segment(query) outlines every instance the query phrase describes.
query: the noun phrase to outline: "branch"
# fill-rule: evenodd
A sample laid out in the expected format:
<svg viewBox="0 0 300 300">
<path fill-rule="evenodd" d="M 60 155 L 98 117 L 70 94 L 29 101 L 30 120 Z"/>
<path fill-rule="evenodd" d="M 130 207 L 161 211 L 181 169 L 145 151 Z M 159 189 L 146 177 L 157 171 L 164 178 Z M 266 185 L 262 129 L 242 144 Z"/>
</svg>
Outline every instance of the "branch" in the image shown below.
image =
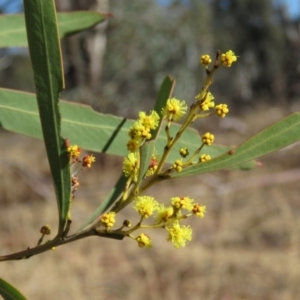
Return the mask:
<svg viewBox="0 0 300 300">
<path fill-rule="evenodd" d="M 19 252 L 13 253 L 8 255 L 0 256 L 0 262 L 3 261 L 27 259 L 33 256 L 50 250 L 54 247 L 56 247 L 84 238 L 91 236 L 96 236 L 103 237 L 120 240 L 124 239 L 124 235 L 118 233 L 108 232 L 101 232 L 97 231 L 93 228 L 86 231 L 72 235 L 68 237 L 64 238 L 56 237 L 52 240 L 47 242 L 44 244 L 33 247 Z"/>
</svg>

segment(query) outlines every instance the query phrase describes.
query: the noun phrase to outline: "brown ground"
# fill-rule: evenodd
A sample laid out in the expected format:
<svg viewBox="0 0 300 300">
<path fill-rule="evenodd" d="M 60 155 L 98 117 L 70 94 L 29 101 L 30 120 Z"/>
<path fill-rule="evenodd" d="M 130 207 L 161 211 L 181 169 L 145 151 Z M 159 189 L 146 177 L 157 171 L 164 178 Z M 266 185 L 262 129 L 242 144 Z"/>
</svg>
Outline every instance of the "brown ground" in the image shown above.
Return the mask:
<svg viewBox="0 0 300 300">
<path fill-rule="evenodd" d="M 299 185 L 300 173 L 300 144 L 295 145 L 261 159 L 265 166 L 248 172 L 236 171 L 225 171 L 162 184 L 150 192 L 163 200 L 177 194 L 189 195 L 207 206 L 207 216 L 201 220 L 190 220 L 195 234 L 193 240 L 186 248 L 178 250 L 165 241 L 165 232 L 148 232 L 154 239 L 154 248 L 147 250 L 138 248 L 134 241 L 127 239 L 119 241 L 96 238 L 85 239 L 25 260 L 0 263 L 0 276 L 19 288 L 30 300 L 77 299 L 139 300 L 186 299 L 224 300 L 261 299 L 267 300 L 300 299 L 300 217 Z M 1 232 L 0 255 L 24 249 L 35 244 L 39 237 L 39 228 L 45 224 L 50 224 L 55 232 L 56 216 L 56 207 L 42 142 L 33 139 L 1 132 L 0 137 L 1 154 L 0 167 L 0 228 Z M 96 167 L 82 178 L 73 211 L 74 229 L 88 216 L 109 190 L 118 176 L 119 160 L 105 159 L 104 167 L 99 156 Z M 222 130 L 217 136 L 219 142 L 238 143 L 287 113 L 268 108 L 242 118 L 244 123 L 233 122 L 233 127 L 226 134 Z M 131 212 L 127 210 L 122 214 L 123 218 L 130 216 Z M 243 124 L 247 124 L 244 131 L 239 132 Z"/>
</svg>

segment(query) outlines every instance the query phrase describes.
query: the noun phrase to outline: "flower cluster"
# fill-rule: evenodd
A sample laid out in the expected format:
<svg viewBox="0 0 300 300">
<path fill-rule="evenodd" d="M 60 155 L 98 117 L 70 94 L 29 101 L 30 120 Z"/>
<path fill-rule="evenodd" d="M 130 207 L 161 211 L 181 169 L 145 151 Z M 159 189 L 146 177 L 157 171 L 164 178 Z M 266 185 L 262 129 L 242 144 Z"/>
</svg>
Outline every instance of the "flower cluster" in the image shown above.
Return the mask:
<svg viewBox="0 0 300 300">
<path fill-rule="evenodd" d="M 91 166 L 96 160 L 93 154 L 89 155 L 85 155 L 83 159 L 81 161 L 80 158 L 81 152 L 81 148 L 76 145 L 69 145 L 69 143 L 67 139 L 66 141 L 67 151 L 69 155 L 71 166 L 72 168 L 74 165 L 78 166 L 78 164 L 84 167 L 90 168 Z M 78 167 L 74 168 L 77 169 L 77 168 Z"/>
<path fill-rule="evenodd" d="M 153 175 L 157 169 L 158 165 L 158 158 L 153 154 L 150 161 L 148 169 L 146 173 L 146 174 L 145 178 L 146 177 Z"/>
<path fill-rule="evenodd" d="M 208 92 L 203 96 L 201 93 L 196 96 L 197 104 L 201 112 L 202 111 L 209 111 L 211 108 L 215 110 L 216 114 L 223 118 L 223 116 L 224 118 L 229 111 L 229 110 L 226 104 L 222 104 L 216 105 L 215 106 L 214 97 L 211 92 Z"/>
<path fill-rule="evenodd" d="M 92 163 L 94 163 L 96 159 L 95 158 L 93 155 L 93 154 L 91 155 L 85 155 L 82 161 L 82 166 L 84 167 L 91 168 Z"/>
<path fill-rule="evenodd" d="M 166 207 L 164 204 L 160 204 L 158 208 L 157 209 L 156 215 L 155 219 L 156 223 L 167 223 L 168 220 L 173 216 L 174 212 L 174 208 L 171 206 Z"/>
<path fill-rule="evenodd" d="M 153 247 L 152 246 L 152 244 L 151 240 L 148 235 L 142 233 L 140 234 L 135 238 L 137 242 L 139 247 L 144 248 L 144 247 L 149 248 Z"/>
<path fill-rule="evenodd" d="M 116 221 L 115 216 L 116 215 L 115 212 L 110 212 L 105 214 L 101 217 L 100 221 L 102 225 L 104 225 L 107 230 L 111 228 L 112 228 Z"/>
<path fill-rule="evenodd" d="M 215 104 L 213 100 L 214 100 L 214 97 L 211 92 L 207 92 L 202 100 L 201 95 L 202 94 L 199 94 L 195 97 L 198 101 L 199 99 L 199 106 L 202 111 L 207 111 L 211 108 L 214 108 Z"/>
<path fill-rule="evenodd" d="M 121 198 L 114 208 L 118 211 L 133 201 L 133 209 L 138 213 L 140 218 L 137 224 L 131 227 L 131 222 L 127 220 L 123 222 L 123 226 L 115 232 L 135 239 L 140 248 L 150 248 L 153 244 L 148 234 L 140 233 L 135 237 L 132 233 L 136 230 L 146 228 L 160 228 L 167 231 L 167 241 L 171 242 L 175 248 L 183 247 L 192 240 L 192 228 L 182 224 L 184 220 L 193 215 L 201 219 L 205 216 L 206 207 L 195 202 L 192 198 L 185 196 L 171 197 L 169 205 L 159 203 L 154 197 L 142 195 L 150 186 L 176 172 L 180 172 L 192 165 L 205 163 L 212 159 L 209 154 L 202 153 L 203 148 L 210 146 L 214 143 L 215 136 L 211 133 L 207 132 L 201 136 L 201 142 L 191 155 L 187 144 L 177 150 L 178 156 L 169 167 L 165 167 L 168 158 L 175 145 L 182 136 L 184 132 L 196 119 L 215 115 L 224 118 L 230 110 L 226 104 L 215 104 L 215 98 L 209 89 L 213 81 L 213 74 L 220 66 L 231 67 L 238 57 L 230 50 L 222 54 L 218 51 L 213 66 L 209 67 L 212 62 L 210 55 L 205 54 L 200 57 L 200 64 L 205 67 L 207 78 L 200 92 L 195 98 L 195 102 L 188 107 L 185 101 L 174 98 L 169 98 L 161 112 L 162 121 L 157 113 L 153 110 L 148 115 L 144 112 L 140 112 L 138 120 L 129 128 L 129 139 L 127 143 L 128 154 L 123 160 L 123 173 L 128 179 Z M 153 131 L 157 129 L 164 120 L 166 122 L 165 127 L 166 141 L 159 160 L 153 150 L 151 159 L 148 153 L 139 150 L 152 136 Z M 100 222 L 106 229 L 110 231 L 115 222 L 115 214 L 113 210 L 101 217 Z M 70 148 L 70 156 L 76 160 L 81 149 Z M 174 135 L 175 125 L 172 129 L 172 122 L 181 120 L 185 116 L 184 120 Z M 148 169 L 144 169 L 142 157 L 149 163 Z M 92 157 L 85 162 L 86 166 L 94 159 Z M 153 218 L 153 223 L 145 226 L 144 221 L 150 222 Z M 145 174 L 140 174 L 142 169 Z M 152 177 L 144 180 L 148 176 Z"/>
<path fill-rule="evenodd" d="M 189 197 L 173 197 L 170 199 L 171 205 L 167 206 L 160 204 L 152 196 L 138 196 L 134 203 L 134 209 L 138 212 L 142 219 L 153 216 L 155 222 L 152 226 L 148 225 L 144 226 L 140 225 L 141 228 L 145 227 L 150 228 L 164 228 L 167 232 L 167 241 L 169 241 L 177 248 L 184 247 L 192 238 L 192 230 L 189 226 L 185 226 L 181 224 L 183 220 L 193 215 L 203 219 L 206 211 L 206 207 L 194 202 L 194 200 Z M 140 234 L 135 238 L 140 248 L 141 247 L 151 247 L 152 243 L 149 236 L 144 234 Z"/>
<path fill-rule="evenodd" d="M 202 136 L 202 141 L 204 144 L 209 146 L 213 143 L 214 139 L 214 135 L 208 132 L 203 135 Z"/>
<path fill-rule="evenodd" d="M 177 121 L 181 119 L 186 113 L 188 107 L 187 106 L 185 102 L 186 101 L 175 99 L 177 98 L 172 98 L 167 100 L 166 106 L 163 110 L 163 114 L 165 119 L 169 121 Z"/>
<path fill-rule="evenodd" d="M 172 226 L 173 227 L 168 227 L 166 228 L 169 234 L 168 233 L 167 241 L 168 241 L 172 242 L 175 248 L 185 247 L 187 242 L 192 240 L 192 228 L 191 230 L 190 226 L 181 226 L 178 221 L 175 221 Z"/>
<path fill-rule="evenodd" d="M 184 158 L 188 156 L 189 154 L 188 148 L 186 147 L 182 148 L 181 148 L 179 152 L 180 156 Z"/>
<path fill-rule="evenodd" d="M 182 171 L 183 167 L 183 162 L 180 160 L 175 160 L 175 162 L 174 162 L 172 167 L 174 167 L 172 168 L 178 172 Z"/>
<path fill-rule="evenodd" d="M 210 160 L 211 160 L 211 156 L 207 154 L 202 154 L 199 158 L 199 162 L 201 163 L 206 162 Z"/>
<path fill-rule="evenodd" d="M 131 178 L 135 183 L 137 180 L 139 168 L 139 153 L 137 152 L 135 153 L 129 153 L 127 157 L 124 158 L 123 167 L 123 172 L 125 176 Z"/>
<path fill-rule="evenodd" d="M 74 161 L 78 160 L 81 153 L 81 148 L 76 145 L 70 145 L 67 149 L 68 152 L 70 156 L 70 160 L 71 158 L 73 162 Z"/>
<path fill-rule="evenodd" d="M 194 200 L 188 197 L 174 197 L 170 199 L 173 207 L 177 210 L 181 209 L 185 209 L 189 211 L 191 211 L 193 207 L 193 205 L 192 204 Z"/>
<path fill-rule="evenodd" d="M 133 208 L 137 211 L 142 218 L 149 218 L 155 211 L 158 207 L 158 203 L 153 197 L 149 196 L 140 196 L 135 199 Z"/>
<path fill-rule="evenodd" d="M 232 50 L 230 50 L 225 53 L 221 54 L 221 58 L 220 58 L 222 65 L 226 66 L 227 67 L 231 67 L 232 63 L 237 61 L 237 57 Z"/>
<path fill-rule="evenodd" d="M 71 170 L 71 192 L 72 194 L 71 199 L 72 201 L 75 197 L 75 193 L 79 186 L 79 179 L 77 175 L 78 172 L 84 168 L 91 168 L 92 165 L 96 160 L 93 154 L 89 155 L 85 155 L 81 160 L 80 158 L 81 152 L 81 148 L 77 145 L 70 145 L 68 140 L 65 140 L 65 143 L 69 157 Z M 70 211 L 69 214 L 70 216 Z"/>
<path fill-rule="evenodd" d="M 194 203 L 193 209 L 194 210 L 192 210 L 195 215 L 201 218 L 203 218 L 206 212 L 206 207 L 198 204 L 197 202 L 195 205 Z"/>
<path fill-rule="evenodd" d="M 158 127 L 159 123 L 159 116 L 154 110 L 152 111 L 151 111 L 150 115 L 146 115 L 145 111 L 139 113 L 139 118 L 133 125 L 130 129 L 129 131 L 129 135 L 130 139 L 127 144 L 127 148 L 130 152 L 134 152 L 138 150 L 141 145 L 147 140 L 151 138 L 151 130 L 155 130 Z"/>
<path fill-rule="evenodd" d="M 159 122 L 160 118 L 156 111 L 152 110 L 148 116 L 145 112 L 139 112 L 139 119 L 133 124 L 128 133 L 130 138 L 127 144 L 127 148 L 130 153 L 124 158 L 123 165 L 123 171 L 124 175 L 134 182 L 137 181 L 140 164 L 139 148 L 143 145 L 145 141 L 149 140 L 152 136 L 151 131 L 157 129 Z M 147 177 L 153 175 L 158 165 L 158 160 L 155 154 L 153 154 L 149 164 L 149 167 L 145 175 Z"/>
<path fill-rule="evenodd" d="M 222 118 L 224 118 L 229 111 L 228 106 L 225 104 L 218 104 L 220 105 L 216 105 L 215 108 L 216 113 Z"/>
<path fill-rule="evenodd" d="M 202 55 L 200 58 L 200 63 L 205 66 L 206 66 L 212 62 L 212 60 L 210 56 L 206 54 L 207 55 Z"/>
<path fill-rule="evenodd" d="M 209 89 L 213 81 L 213 75 L 220 66 L 231 67 L 238 57 L 230 50 L 225 53 L 217 52 L 216 59 L 211 67 L 212 58 L 206 53 L 200 57 L 200 64 L 205 68 L 206 78 L 204 85 L 192 104 L 188 106 L 185 101 L 174 98 L 164 99 L 160 97 L 159 101 L 164 101 L 165 105 L 160 112 L 153 110 L 148 114 L 142 110 L 139 114 L 137 121 L 133 123 L 128 132 L 127 148 L 129 152 L 123 161 L 122 169 L 126 182 L 122 176 L 108 202 L 112 210 L 104 211 L 91 223 L 84 229 L 96 231 L 99 235 L 118 239 L 126 236 L 134 239 L 140 248 L 152 248 L 152 242 L 150 236 L 144 233 L 133 234 L 137 230 L 153 228 L 158 228 L 166 231 L 166 240 L 172 243 L 175 248 L 185 247 L 192 239 L 192 228 L 182 223 L 190 217 L 195 216 L 201 219 L 206 215 L 206 207 L 198 203 L 188 196 L 177 196 L 170 198 L 169 204 L 159 203 L 154 197 L 144 195 L 145 191 L 160 181 L 177 176 L 176 172 L 181 172 L 193 165 L 203 168 L 202 164 L 212 159 L 210 155 L 201 151 L 209 148 L 214 142 L 215 136 L 209 132 L 202 134 L 199 143 L 193 148 L 193 152 L 187 147 L 195 145 L 194 140 L 190 144 L 189 135 L 185 132 L 193 122 L 200 118 L 216 115 L 224 119 L 230 110 L 226 104 L 215 104 L 215 98 Z M 66 140 L 66 146 L 71 168 L 71 180 L 72 188 L 71 203 L 79 186 L 78 171 L 84 168 L 90 168 L 96 159 L 93 154 L 81 157 L 81 148 L 76 145 L 71 145 Z M 139 216 L 139 220 L 134 224 L 126 219 L 119 228 L 115 229 L 117 213 L 130 204 Z M 50 227 L 46 225 L 40 229 L 42 236 L 38 242 L 38 246 L 42 243 L 44 236 L 51 233 Z M 65 228 L 64 234 L 69 231 L 71 222 L 68 222 Z M 173 126 L 172 122 L 182 120 L 182 124 Z M 71 221 L 70 209 L 67 213 L 67 220 Z M 186 139 L 180 141 L 181 145 L 177 143 L 184 135 Z M 158 149 L 153 148 L 158 140 Z M 166 137 L 162 138 L 163 127 Z M 169 158 L 177 154 L 171 162 Z M 182 176 L 189 174 L 188 170 Z M 159 102 L 159 106 L 163 103 Z"/>
<path fill-rule="evenodd" d="M 237 60 L 237 56 L 230 50 L 222 54 L 218 52 L 214 65 L 209 71 L 208 66 L 212 61 L 209 55 L 205 54 L 200 57 L 200 62 L 206 69 L 207 79 L 200 93 L 195 96 L 196 101 L 191 106 L 185 122 L 182 127 L 185 128 L 198 118 L 202 118 L 207 117 L 213 114 L 223 118 L 230 112 L 227 104 L 215 104 L 215 98 L 209 90 L 209 88 L 212 82 L 212 75 L 217 69 L 219 65 L 223 65 L 229 67 Z M 184 159 L 189 155 L 189 149 L 186 147 L 180 149 L 179 152 L 181 159 L 176 159 L 172 165 L 172 171 L 181 172 L 186 167 L 190 166 L 192 164 L 205 162 L 211 159 L 210 154 L 201 154 L 200 157 L 198 155 L 201 151 L 204 145 L 209 146 L 214 142 L 214 135 L 208 132 L 201 136 L 203 144 L 192 154 L 190 158 L 185 161 Z M 165 117 L 169 122 L 178 119 L 184 115 L 187 109 L 185 103 L 171 97 L 167 102 L 166 108 L 163 111 Z M 172 147 L 173 137 L 171 137 L 169 132 L 167 132 L 168 139 Z M 198 162 L 192 160 L 198 156 Z"/>
</svg>

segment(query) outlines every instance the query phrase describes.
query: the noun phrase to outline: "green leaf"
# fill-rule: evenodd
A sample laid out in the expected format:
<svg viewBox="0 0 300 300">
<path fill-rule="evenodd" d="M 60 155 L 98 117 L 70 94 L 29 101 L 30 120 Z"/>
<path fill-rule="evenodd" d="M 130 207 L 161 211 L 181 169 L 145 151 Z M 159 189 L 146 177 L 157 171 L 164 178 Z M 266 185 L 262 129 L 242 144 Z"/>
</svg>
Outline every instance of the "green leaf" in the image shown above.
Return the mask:
<svg viewBox="0 0 300 300">
<path fill-rule="evenodd" d="M 71 193 L 69 160 L 64 139 L 60 137 L 60 127 L 61 119 L 58 106 L 59 100 L 59 94 L 64 87 L 61 56 L 54 1 L 32 0 L 24 0 L 25 19 L 28 39 L 29 49 L 33 68 L 36 90 L 36 95 L 43 134 L 45 144 L 55 189 L 59 213 L 59 235 L 63 232 L 69 210 Z"/>
<path fill-rule="evenodd" d="M 137 184 L 138 187 L 145 175 L 148 170 L 151 158 L 154 151 L 155 145 L 155 141 L 150 141 L 146 143 L 140 148 L 140 166 Z"/>
<path fill-rule="evenodd" d="M 166 76 L 159 90 L 156 102 L 154 109 L 158 114 L 160 118 L 160 123 L 157 129 L 151 132 L 152 136 L 151 140 L 155 140 L 160 130 L 163 123 L 163 119 L 162 110 L 165 106 L 167 101 L 171 96 L 172 95 L 175 84 L 175 80 L 171 77 L 170 76 Z"/>
<path fill-rule="evenodd" d="M 85 228 L 89 225 L 93 223 L 98 219 L 100 215 L 107 211 L 115 202 L 119 197 L 123 191 L 127 180 L 127 178 L 123 175 L 122 174 L 114 187 L 110 192 L 106 198 L 98 207 L 82 226 L 80 227 L 79 231 Z"/>
<path fill-rule="evenodd" d="M 57 16 L 58 25 L 60 38 L 64 38 L 64 37 L 90 28 L 96 25 L 101 22 L 105 21 L 108 15 L 103 14 L 103 13 L 92 11 L 76 11 L 78 12 L 64 13 L 58 13 Z"/>
<path fill-rule="evenodd" d="M 5 300 L 26 300 L 26 299 L 17 289 L 7 282 L 1 278 L 0 279 L 0 294 L 3 298 Z"/>
<path fill-rule="evenodd" d="M 79 12 L 61 13 L 57 14 L 59 33 L 60 38 L 88 29 L 105 20 L 106 16 L 98 12 L 84 11 L 77 11 Z M 26 34 L 25 22 L 24 15 L 1 15 L 0 18 L 0 48 L 7 47 L 27 47 L 28 44 Z"/>
<path fill-rule="evenodd" d="M 170 178 L 177 178 L 206 173 L 223 169 L 227 169 L 244 163 L 287 146 L 300 140 L 300 113 L 294 113 L 267 128 L 243 143 L 243 144 L 220 156 L 205 163 L 194 165 L 185 169 L 181 172 L 170 174 Z"/>
<path fill-rule="evenodd" d="M 95 111 L 90 107 L 85 105 L 75 104 L 64 101 L 60 101 L 60 108 L 62 116 L 62 135 L 70 140 L 71 144 L 76 144 L 87 150 L 122 156 L 126 156 L 128 152 L 126 145 L 128 140 L 128 133 L 129 129 L 133 124 L 133 120 L 128 120 L 115 116 L 102 114 Z M 33 94 L 4 89 L 0 89 L 0 125 L 7 130 L 37 138 L 42 139 L 40 124 L 36 102 Z M 183 135 L 173 151 L 168 158 L 168 162 L 170 163 L 179 158 L 178 150 L 183 147 L 188 147 L 191 153 L 197 149 L 201 144 L 201 138 L 196 130 L 192 129 L 188 129 Z M 204 153 L 208 154 L 215 157 L 233 148 L 231 146 L 215 146 L 204 147 Z M 157 153 L 163 149 L 166 142 L 165 133 L 162 131 L 157 139 L 157 143 L 155 147 Z M 173 134 L 179 129 L 178 125 L 173 125 L 170 130 Z"/>
</svg>

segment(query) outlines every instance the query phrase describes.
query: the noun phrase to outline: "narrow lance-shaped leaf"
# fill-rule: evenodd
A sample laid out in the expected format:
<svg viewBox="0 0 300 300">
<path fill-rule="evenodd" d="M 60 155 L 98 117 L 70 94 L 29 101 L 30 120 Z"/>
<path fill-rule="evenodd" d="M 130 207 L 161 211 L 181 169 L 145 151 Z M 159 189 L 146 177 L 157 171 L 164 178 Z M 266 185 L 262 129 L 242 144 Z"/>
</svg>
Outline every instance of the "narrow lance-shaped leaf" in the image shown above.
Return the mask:
<svg viewBox="0 0 300 300">
<path fill-rule="evenodd" d="M 25 17 L 29 48 L 34 74 L 36 93 L 43 135 L 55 189 L 59 213 L 59 235 L 63 232 L 69 210 L 71 189 L 69 161 L 64 140 L 60 137 L 61 126 L 61 119 L 58 106 L 59 100 L 59 94 L 63 88 L 64 84 L 63 78 L 59 36 L 57 26 L 55 7 L 53 0 L 46 1 L 40 0 L 24 0 L 24 5 Z"/>
<path fill-rule="evenodd" d="M 128 152 L 126 145 L 128 141 L 128 134 L 129 128 L 133 125 L 133 121 L 125 119 L 115 116 L 102 114 L 95 111 L 90 107 L 85 105 L 76 104 L 60 100 L 60 107 L 62 118 L 62 135 L 68 138 L 72 144 L 76 144 L 87 150 L 122 156 L 126 156 Z M 33 94 L 4 89 L 0 89 L 0 125 L 7 130 L 37 138 L 42 139 L 42 135 L 36 102 Z M 168 158 L 168 162 L 171 163 L 179 157 L 179 149 L 183 147 L 188 147 L 191 153 L 197 149 L 202 142 L 197 131 L 193 129 L 188 129 L 184 134 Z M 215 146 L 205 147 L 205 153 L 215 157 L 231 149 L 233 147 L 225 146 Z M 161 151 L 166 143 L 165 133 L 161 132 L 157 138 L 155 147 L 157 154 Z M 175 124 L 171 127 L 172 135 L 178 130 L 179 126 Z"/>
<path fill-rule="evenodd" d="M 0 294 L 3 298 L 5 300 L 26 300 L 26 298 L 14 287 L 6 281 L 1 278 L 0 279 Z"/>
<path fill-rule="evenodd" d="M 151 159 L 154 151 L 155 143 L 154 141 L 150 141 L 146 143 L 140 148 L 140 166 L 139 170 L 138 179 L 136 185 L 139 186 L 141 182 L 148 170 Z"/>
<path fill-rule="evenodd" d="M 267 128 L 243 143 L 239 146 L 216 158 L 202 164 L 198 164 L 187 168 L 180 172 L 171 174 L 170 178 L 176 178 L 206 173 L 223 169 L 228 169 L 272 152 L 287 146 L 300 140 L 300 113 L 294 113 Z"/>
<path fill-rule="evenodd" d="M 105 15 L 98 12 L 84 11 L 76 11 L 78 12 L 62 13 L 58 13 L 57 16 L 58 21 L 59 33 L 60 38 L 63 38 L 68 35 L 73 34 L 92 27 L 106 19 Z M 27 40 L 25 23 L 24 14 L 18 15 L 1 15 L 0 18 L 0 48 L 7 47 L 27 47 L 28 43 Z"/>
<path fill-rule="evenodd" d="M 171 96 L 172 95 L 175 84 L 175 80 L 169 76 L 166 76 L 162 84 L 158 93 L 158 94 L 154 109 L 158 114 L 160 118 L 160 122 L 158 127 L 157 129 L 152 131 L 151 133 L 152 135 L 151 139 L 154 140 L 158 135 L 160 130 L 163 123 L 163 116 L 162 111 L 165 106 L 167 101 Z"/>
<path fill-rule="evenodd" d="M 78 231 L 82 230 L 99 219 L 99 216 L 108 210 L 115 202 L 120 196 L 124 189 L 126 184 L 127 178 L 122 174 L 114 187 L 110 192 L 106 198 L 98 207 L 87 220 L 80 228 Z"/>
</svg>

